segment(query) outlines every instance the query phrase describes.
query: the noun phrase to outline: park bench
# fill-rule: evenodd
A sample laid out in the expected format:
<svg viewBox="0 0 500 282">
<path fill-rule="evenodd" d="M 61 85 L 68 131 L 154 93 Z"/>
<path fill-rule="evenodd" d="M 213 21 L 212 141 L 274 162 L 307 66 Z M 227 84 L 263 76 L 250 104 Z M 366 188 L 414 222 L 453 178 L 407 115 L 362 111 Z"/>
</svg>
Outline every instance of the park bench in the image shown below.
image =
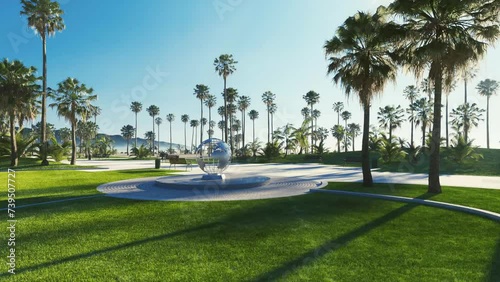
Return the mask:
<svg viewBox="0 0 500 282">
<path fill-rule="evenodd" d="M 196 161 L 184 158 L 179 158 L 178 156 L 175 158 L 169 158 L 169 162 L 170 162 L 169 170 L 172 166 L 173 165 L 175 170 L 176 166 L 177 165 L 185 165 L 186 172 L 188 167 L 192 170 L 192 166 L 195 162 Z"/>
</svg>

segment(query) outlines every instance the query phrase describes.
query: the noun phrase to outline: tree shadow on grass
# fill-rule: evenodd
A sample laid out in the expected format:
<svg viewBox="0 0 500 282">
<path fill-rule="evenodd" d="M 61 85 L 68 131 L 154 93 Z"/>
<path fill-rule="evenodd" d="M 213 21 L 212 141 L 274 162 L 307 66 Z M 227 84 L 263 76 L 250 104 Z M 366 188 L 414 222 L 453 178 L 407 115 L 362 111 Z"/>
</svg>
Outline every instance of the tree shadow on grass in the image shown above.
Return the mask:
<svg viewBox="0 0 500 282">
<path fill-rule="evenodd" d="M 264 281 L 275 280 L 286 277 L 286 276 L 302 266 L 309 264 L 329 253 L 341 248 L 357 238 L 360 237 L 408 212 L 416 207 L 421 206 L 417 204 L 407 204 L 384 215 L 339 237 L 328 241 L 323 244 L 322 245 L 307 252 L 293 260 L 287 262 L 275 269 L 261 275 L 253 280 L 256 281 Z M 433 195 L 425 195 L 425 194 L 416 198 L 424 199 L 429 198 Z"/>
<path fill-rule="evenodd" d="M 500 281 L 500 238 L 497 242 L 496 249 L 494 254 L 492 258 L 492 262 L 488 276 L 488 280 L 486 281 L 492 282 L 496 282 Z"/>
</svg>

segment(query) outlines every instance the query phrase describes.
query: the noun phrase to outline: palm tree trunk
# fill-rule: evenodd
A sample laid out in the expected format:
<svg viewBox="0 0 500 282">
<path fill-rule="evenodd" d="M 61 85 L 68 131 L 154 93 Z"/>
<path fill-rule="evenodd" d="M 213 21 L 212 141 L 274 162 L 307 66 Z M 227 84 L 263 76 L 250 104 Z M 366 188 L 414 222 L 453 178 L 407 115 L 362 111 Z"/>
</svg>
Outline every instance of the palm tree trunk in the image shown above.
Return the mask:
<svg viewBox="0 0 500 282">
<path fill-rule="evenodd" d="M 363 126 L 362 149 L 362 164 L 363 182 L 363 186 L 368 187 L 373 186 L 373 180 L 370 168 L 369 136 L 370 116 L 370 105 L 364 105 L 364 121 Z"/>
<path fill-rule="evenodd" d="M 465 78 L 464 81 L 464 104 L 468 103 L 467 102 L 467 78 Z"/>
<path fill-rule="evenodd" d="M 448 120 L 449 116 L 448 109 L 448 94 L 446 97 L 446 103 L 445 107 L 446 115 L 445 119 L 446 127 L 446 148 L 450 147 L 449 146 L 449 129 Z"/>
<path fill-rule="evenodd" d="M 208 121 L 209 129 L 209 139 L 210 139 L 212 138 L 211 134 L 212 136 L 211 127 L 211 107 L 209 107 L 209 123 Z"/>
<path fill-rule="evenodd" d="M 193 152 L 194 138 L 195 127 L 193 125 L 192 136 L 192 140 L 191 144 L 192 142 L 191 147 L 191 152 Z"/>
<path fill-rule="evenodd" d="M 426 137 L 425 139 L 426 129 L 426 123 L 423 123 L 422 128 L 422 148 L 424 148 L 426 144 L 425 145 L 425 141 Z"/>
<path fill-rule="evenodd" d="M 153 114 L 153 135 L 151 139 L 152 139 L 152 151 L 154 157 L 155 154 L 155 137 L 154 139 L 155 131 L 155 122 L 154 117 L 155 117 Z"/>
<path fill-rule="evenodd" d="M 345 121 L 345 128 L 344 143 L 344 151 L 347 152 L 348 152 L 348 141 L 347 126 L 347 118 Z"/>
<path fill-rule="evenodd" d="M 275 141 L 274 140 L 274 127 L 273 120 L 274 120 L 273 118 L 274 114 L 272 114 L 270 115 L 271 119 L 271 142 Z"/>
<path fill-rule="evenodd" d="M 169 136 L 170 134 L 169 138 L 170 148 L 169 154 L 172 150 L 172 126 L 171 128 L 172 122 L 169 122 Z"/>
<path fill-rule="evenodd" d="M 313 137 L 314 133 L 314 126 L 313 109 L 313 105 L 311 102 L 311 154 L 315 153 L 314 152 L 314 135 Z"/>
<path fill-rule="evenodd" d="M 203 141 L 203 126 L 204 126 L 202 121 L 203 119 L 203 99 L 200 99 L 201 106 L 201 110 L 200 127 L 200 145 Z"/>
<path fill-rule="evenodd" d="M 269 106 L 268 104 L 267 108 L 268 124 L 267 123 L 268 128 L 267 143 L 270 143 L 270 115 Z"/>
<path fill-rule="evenodd" d="M 227 95 L 226 90 L 227 92 L 226 85 L 226 76 L 224 76 L 224 125 L 225 123 L 224 132 L 224 142 L 228 143 L 227 142 L 228 136 L 227 128 L 228 130 L 227 118 L 228 120 L 227 103 L 227 98 L 226 100 Z"/>
<path fill-rule="evenodd" d="M 129 144 L 130 138 L 127 138 L 127 156 L 129 156 Z"/>
<path fill-rule="evenodd" d="M 10 166 L 15 168 L 18 164 L 18 159 L 17 144 L 15 126 L 15 117 L 12 115 L 10 115 L 9 120 L 10 144 L 11 142 L 11 161 Z"/>
<path fill-rule="evenodd" d="M 351 132 L 352 140 L 352 150 L 354 153 L 355 149 L 355 138 L 354 131 Z"/>
<path fill-rule="evenodd" d="M 41 165 L 45 166 L 49 164 L 47 158 L 48 145 L 47 140 L 46 128 L 47 116 L 46 110 L 47 88 L 47 67 L 46 44 L 46 34 L 45 27 L 41 37 L 42 37 L 43 59 L 43 80 L 42 85 L 43 83 L 42 96 L 42 111 L 41 115 L 42 121 L 42 129 L 41 127 L 42 133 L 42 142 L 43 150 L 42 161 Z"/>
<path fill-rule="evenodd" d="M 253 127 L 253 144 L 255 141 L 255 119 L 252 119 Z"/>
<path fill-rule="evenodd" d="M 412 119 L 411 124 L 411 147 L 414 147 L 414 122 Z M 411 115 L 413 118 L 413 110 L 411 110 Z M 413 100 L 411 100 L 410 103 L 410 105 L 413 104 Z"/>
<path fill-rule="evenodd" d="M 75 165 L 76 161 L 76 121 L 74 117 L 71 123 L 71 127 L 72 149 L 72 153 L 70 165 Z"/>
<path fill-rule="evenodd" d="M 393 123 L 389 122 L 389 142 L 392 143 L 392 124 Z"/>
<path fill-rule="evenodd" d="M 184 153 L 186 153 L 187 147 L 186 148 L 187 143 L 186 145 L 187 140 L 186 142 L 187 137 L 186 132 L 186 127 L 187 123 L 185 121 L 184 126 L 184 140 L 185 138 L 184 146 L 185 144 L 184 149 Z"/>
<path fill-rule="evenodd" d="M 442 67 L 438 61 L 437 71 L 437 75 L 435 77 L 435 86 L 434 109 L 433 126 L 430 150 L 431 150 L 430 155 L 429 176 L 428 183 L 428 193 L 441 193 L 441 187 L 439 175 L 440 171 L 440 148 L 441 126 L 441 107 L 442 85 Z"/>
<path fill-rule="evenodd" d="M 245 144 L 245 112 L 243 109 L 242 114 L 242 148 Z"/>
<path fill-rule="evenodd" d="M 137 148 L 137 111 L 135 114 L 135 148 Z"/>
<path fill-rule="evenodd" d="M 490 149 L 489 134 L 489 102 L 490 96 L 487 96 L 487 104 L 486 119 L 487 135 L 487 149 Z"/>
<path fill-rule="evenodd" d="M 160 124 L 157 125 L 158 129 L 158 149 L 157 151 L 159 155 L 160 149 Z"/>
</svg>

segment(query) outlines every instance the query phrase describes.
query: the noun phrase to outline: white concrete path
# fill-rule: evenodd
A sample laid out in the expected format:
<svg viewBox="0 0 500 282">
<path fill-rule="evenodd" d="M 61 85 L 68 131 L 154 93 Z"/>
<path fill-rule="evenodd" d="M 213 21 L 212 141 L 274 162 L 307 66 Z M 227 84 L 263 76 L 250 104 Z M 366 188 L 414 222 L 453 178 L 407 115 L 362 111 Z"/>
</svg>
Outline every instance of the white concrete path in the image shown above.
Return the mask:
<svg viewBox="0 0 500 282">
<path fill-rule="evenodd" d="M 227 172 L 233 173 L 253 175 L 259 175 L 277 177 L 299 177 L 312 180 L 336 182 L 361 182 L 362 177 L 361 168 L 335 166 L 331 165 L 315 164 L 309 163 L 307 164 L 235 164 L 230 166 Z M 493 189 L 500 189 L 500 177 L 471 176 L 457 175 L 441 175 L 440 179 L 443 186 L 471 187 Z M 98 160 L 89 161 L 83 160 L 79 160 L 78 165 L 90 165 L 99 167 L 99 169 L 91 169 L 83 171 L 93 172 L 107 170 L 142 169 L 149 168 L 154 168 L 154 160 L 143 161 L 129 160 L 128 161 Z M 416 184 L 427 185 L 427 174 L 397 173 L 372 171 L 372 175 L 375 183 L 389 183 Z M 192 169 L 185 170 L 183 165 L 178 165 L 179 174 L 199 175 L 203 174 L 201 170 L 194 165 Z M 161 169 L 168 169 L 170 164 L 162 162 Z"/>
</svg>

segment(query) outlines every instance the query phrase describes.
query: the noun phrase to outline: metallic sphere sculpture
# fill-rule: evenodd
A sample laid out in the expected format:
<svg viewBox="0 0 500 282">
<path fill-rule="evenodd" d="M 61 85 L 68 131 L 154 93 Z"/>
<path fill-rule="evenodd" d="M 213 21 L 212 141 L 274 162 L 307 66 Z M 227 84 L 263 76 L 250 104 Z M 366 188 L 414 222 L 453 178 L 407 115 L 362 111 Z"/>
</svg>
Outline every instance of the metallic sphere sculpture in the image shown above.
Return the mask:
<svg viewBox="0 0 500 282">
<path fill-rule="evenodd" d="M 225 143 L 221 140 L 216 138 L 212 138 L 204 141 L 198 146 L 197 151 L 198 159 L 197 157 L 197 162 L 200 168 L 209 175 L 204 175 L 204 179 L 222 178 L 222 172 L 228 168 L 230 163 L 231 155 L 230 147 Z"/>
</svg>

